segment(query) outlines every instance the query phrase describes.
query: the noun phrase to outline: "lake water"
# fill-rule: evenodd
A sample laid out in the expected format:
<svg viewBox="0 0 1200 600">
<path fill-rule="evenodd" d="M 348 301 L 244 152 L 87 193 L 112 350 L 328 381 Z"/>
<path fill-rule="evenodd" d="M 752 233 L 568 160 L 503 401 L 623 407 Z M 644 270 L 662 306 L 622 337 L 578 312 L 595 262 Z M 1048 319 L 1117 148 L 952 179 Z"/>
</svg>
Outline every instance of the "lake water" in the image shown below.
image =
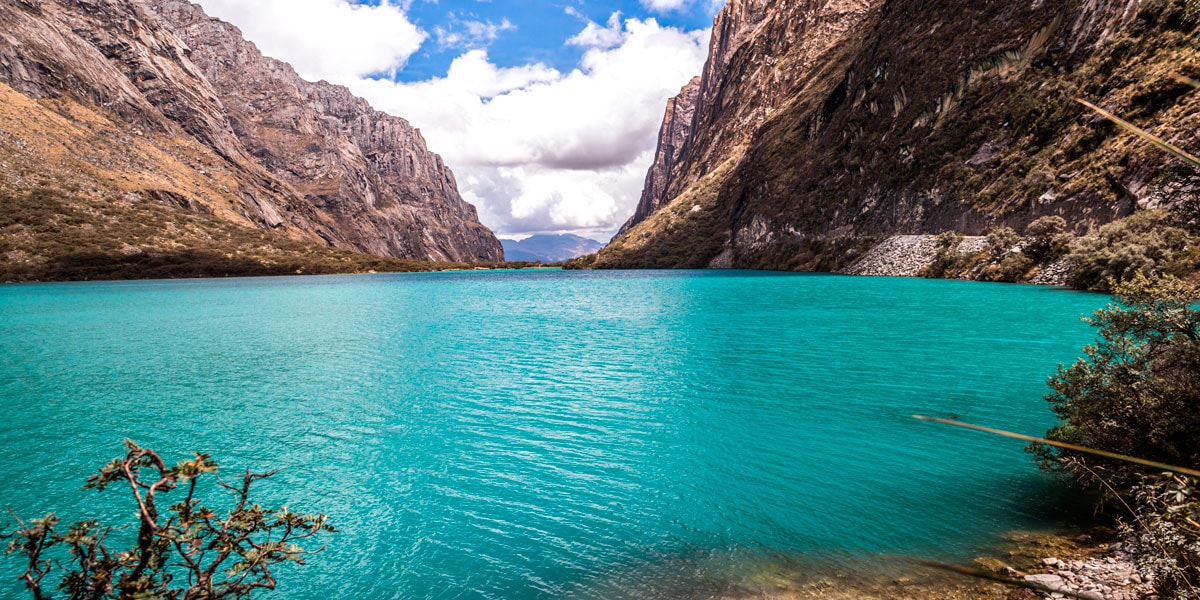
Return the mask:
<svg viewBox="0 0 1200 600">
<path fill-rule="evenodd" d="M 1044 400 L 1045 378 L 1095 336 L 1079 318 L 1104 304 L 1104 297 L 1052 289 L 946 281 L 734 272 L 568 272 L 538 271 L 0 286 L 0 503 L 27 517 L 55 510 L 67 520 L 100 513 L 107 520 L 131 523 L 132 508 L 120 492 L 82 492 L 82 482 L 130 437 L 176 461 L 192 450 L 211 452 L 229 477 L 245 468 L 283 470 L 260 488 L 263 502 L 328 513 L 340 531 L 308 566 L 287 570 L 276 598 L 593 599 L 701 597 L 766 565 L 836 563 L 889 553 L 963 561 L 1009 530 L 1053 526 L 1056 486 L 1034 468 L 1019 442 L 918 422 L 915 412 L 1038 434 L 1054 422 Z M 22 598 L 14 561 L 1 559 L 0 597 Z"/>
</svg>

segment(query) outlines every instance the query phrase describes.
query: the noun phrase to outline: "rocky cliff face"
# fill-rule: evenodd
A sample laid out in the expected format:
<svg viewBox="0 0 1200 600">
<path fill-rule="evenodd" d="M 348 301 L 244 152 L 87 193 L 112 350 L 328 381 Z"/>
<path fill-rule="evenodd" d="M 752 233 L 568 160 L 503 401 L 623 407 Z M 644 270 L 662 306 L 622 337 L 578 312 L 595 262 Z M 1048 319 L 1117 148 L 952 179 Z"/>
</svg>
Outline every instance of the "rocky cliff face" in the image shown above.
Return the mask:
<svg viewBox="0 0 1200 600">
<path fill-rule="evenodd" d="M 459 196 L 452 173 L 406 121 L 380 113 L 339 86 L 302 81 L 288 65 L 262 56 L 234 27 L 206 16 L 198 6 L 176 0 L 1 0 L 0 5 L 0 82 L 52 112 L 86 112 L 105 124 L 83 131 L 64 131 L 53 118 L 12 119 L 0 124 L 0 141 L 11 140 L 5 151 L 29 164 L 42 148 L 65 136 L 75 138 L 73 151 L 50 158 L 77 163 L 54 177 L 75 178 L 68 187 L 85 188 L 94 195 L 127 193 L 302 240 L 354 251 L 421 260 L 494 261 L 502 259 L 501 243 L 478 221 L 475 209 Z M 45 186 L 44 174 L 9 178 L 6 183 L 18 190 L 32 179 Z"/>
<path fill-rule="evenodd" d="M 664 206 L 667 200 L 667 191 L 671 186 L 677 165 L 683 156 L 691 136 L 694 117 L 701 85 L 701 77 L 695 77 L 684 87 L 678 95 L 668 101 L 665 118 L 659 133 L 655 161 L 648 172 L 645 184 L 636 212 L 625 224 L 618 233 L 620 235 Z"/>
<path fill-rule="evenodd" d="M 682 142 L 662 143 L 636 215 L 596 260 L 597 267 L 745 267 L 787 269 L 837 269 L 853 261 L 865 249 L 885 236 L 956 231 L 974 235 L 999 224 L 1020 228 L 1039 216 L 1059 214 L 1080 232 L 1144 207 L 1175 203 L 1197 194 L 1197 175 L 1129 137 L 1074 102 L 1078 96 L 1096 102 L 1183 146 L 1199 146 L 1200 94 L 1171 76 L 1200 72 L 1196 48 L 1199 13 L 1187 0 L 1041 0 L 1031 3 L 906 0 L 808 0 L 790 3 L 732 0 L 715 20 L 709 58 L 701 79 L 690 129 L 677 125 L 679 100 L 671 104 L 663 131 L 685 131 Z"/>
</svg>

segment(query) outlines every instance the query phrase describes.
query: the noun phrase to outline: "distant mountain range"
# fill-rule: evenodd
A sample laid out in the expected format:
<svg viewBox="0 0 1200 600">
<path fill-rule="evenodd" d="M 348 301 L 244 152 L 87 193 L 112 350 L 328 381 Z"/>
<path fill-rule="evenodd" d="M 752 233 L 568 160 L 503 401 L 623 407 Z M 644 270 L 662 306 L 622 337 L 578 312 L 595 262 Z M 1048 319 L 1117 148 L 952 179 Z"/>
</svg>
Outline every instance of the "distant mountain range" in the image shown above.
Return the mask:
<svg viewBox="0 0 1200 600">
<path fill-rule="evenodd" d="M 535 235 L 520 241 L 504 239 L 501 240 L 507 261 L 522 261 L 550 263 L 559 262 L 596 252 L 604 245 L 600 242 L 572 234 L 560 235 Z"/>
</svg>

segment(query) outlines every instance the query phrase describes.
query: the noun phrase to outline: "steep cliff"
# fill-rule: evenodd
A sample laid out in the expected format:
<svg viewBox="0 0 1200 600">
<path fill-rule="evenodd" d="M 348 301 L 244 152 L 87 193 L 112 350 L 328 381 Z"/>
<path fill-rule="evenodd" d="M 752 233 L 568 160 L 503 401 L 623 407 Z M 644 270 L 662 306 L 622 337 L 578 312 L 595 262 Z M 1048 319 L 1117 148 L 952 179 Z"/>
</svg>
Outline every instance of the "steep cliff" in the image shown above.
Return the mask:
<svg viewBox="0 0 1200 600">
<path fill-rule="evenodd" d="M 234 27 L 206 16 L 198 6 L 174 0 L 1 0 L 0 9 L 0 91 L 30 99 L 29 109 L 0 121 L 0 158 L 7 159 L 0 187 L 9 192 L 53 191 L 70 202 L 93 203 L 118 198 L 135 203 L 156 203 L 321 246 L 407 259 L 450 261 L 500 261 L 502 246 L 458 193 L 452 173 L 406 121 L 376 111 L 340 86 L 302 81 L 288 65 L 262 56 Z M 7 246 L 21 248 L 30 231 L 8 232 Z"/>
<path fill-rule="evenodd" d="M 1041 215 L 1062 215 L 1076 231 L 1084 231 L 1144 207 L 1171 204 L 1196 195 L 1197 174 L 1132 139 L 1074 102 L 1075 97 L 1092 100 L 1183 146 L 1199 146 L 1200 94 L 1172 75 L 1200 73 L 1197 45 L 1198 7 L 1185 0 L 1040 0 L 1030 3 L 919 0 L 810 0 L 769 5 L 758 0 L 732 0 L 718 16 L 690 127 L 683 144 L 662 144 L 637 213 L 594 262 L 599 267 L 739 267 L 828 270 L 843 267 L 880 239 L 893 235 L 955 231 L 976 235 L 999 224 L 1021 228 Z"/>
<path fill-rule="evenodd" d="M 641 197 L 635 213 L 625 224 L 617 234 L 620 235 L 664 206 L 667 200 L 667 191 L 671 186 L 676 167 L 683 156 L 690 137 L 701 84 L 701 77 L 695 77 L 684 87 L 678 95 L 668 101 L 665 118 L 659 132 L 655 160 L 648 173 Z"/>
<path fill-rule="evenodd" d="M 501 260 L 499 241 L 478 220 L 475 208 L 460 198 L 453 175 L 439 156 L 429 151 L 422 136 L 408 122 L 377 111 L 342 87 L 304 81 L 287 64 L 265 57 L 230 24 L 207 17 L 200 7 L 183 0 L 145 0 L 149 11 L 169 25 L 191 49 L 189 57 L 216 89 L 236 135 L 259 163 L 301 195 L 304 200 L 333 218 L 335 241 L 366 252 L 402 257 L 424 256 L 434 260 Z"/>
</svg>

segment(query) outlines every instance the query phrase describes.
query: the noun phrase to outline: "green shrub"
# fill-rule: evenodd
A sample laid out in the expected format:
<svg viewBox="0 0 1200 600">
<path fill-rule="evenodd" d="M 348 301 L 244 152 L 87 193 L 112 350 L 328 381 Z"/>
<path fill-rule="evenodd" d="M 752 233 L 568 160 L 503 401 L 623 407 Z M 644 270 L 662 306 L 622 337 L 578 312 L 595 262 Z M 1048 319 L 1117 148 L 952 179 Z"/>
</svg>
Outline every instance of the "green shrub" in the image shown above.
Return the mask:
<svg viewBox="0 0 1200 600">
<path fill-rule="evenodd" d="M 1157 594 L 1164 600 L 1200 600 L 1200 493 L 1195 480 L 1169 474 L 1148 479 L 1133 489 L 1134 520 L 1122 528 L 1127 547 L 1134 555 L 1139 571 L 1153 575 Z"/>
<path fill-rule="evenodd" d="M 961 272 L 967 259 L 961 254 L 958 249 L 963 237 L 962 235 L 952 231 L 946 231 L 937 236 L 938 251 L 931 263 L 922 269 L 918 275 L 925 278 L 940 278 L 949 279 L 956 278 Z"/>
<path fill-rule="evenodd" d="M 1193 234 L 1200 234 L 1200 195 L 1193 195 L 1186 198 L 1172 209 L 1171 213 L 1175 218 L 1175 224 Z"/>
<path fill-rule="evenodd" d="M 1148 278 L 1138 273 L 1130 282 L 1113 284 L 1118 302 L 1098 311 L 1087 321 L 1100 330 L 1097 344 L 1084 348 L 1085 357 L 1068 368 L 1061 367 L 1049 381 L 1052 392 L 1045 397 L 1062 423 L 1047 433 L 1049 439 L 1170 464 L 1192 467 L 1200 464 L 1200 311 L 1193 304 L 1199 289 L 1172 277 Z M 1100 477 L 1118 489 L 1135 484 L 1138 472 L 1130 465 L 1099 460 L 1089 455 L 1041 447 L 1036 450 L 1047 466 L 1065 471 L 1083 483 L 1093 483 Z"/>
<path fill-rule="evenodd" d="M 1014 230 L 1010 227 L 994 228 L 986 233 L 987 243 L 989 255 L 993 260 L 998 260 L 1002 258 L 1018 244 L 1022 241 L 1021 236 Z"/>
<path fill-rule="evenodd" d="M 980 271 L 979 279 L 983 281 L 1015 283 L 1027 280 L 1029 272 L 1037 265 L 1034 260 L 1021 252 L 1015 252 L 1003 258 L 1000 262 L 987 265 Z"/>
<path fill-rule="evenodd" d="M 1195 269 L 1194 258 L 1188 252 L 1194 244 L 1194 239 L 1184 230 L 1174 225 L 1170 215 L 1166 211 L 1156 210 L 1142 212 L 1104 226 L 1095 237 L 1082 240 L 1072 251 L 1073 267 L 1071 277 L 1076 288 L 1100 291 L 1108 291 L 1110 281 L 1129 281 L 1139 275 L 1148 276 L 1159 274 L 1185 275 Z"/>
<path fill-rule="evenodd" d="M 1066 232 L 1067 223 L 1065 219 L 1059 216 L 1044 216 L 1034 221 L 1025 229 L 1026 245 L 1022 251 L 1036 262 L 1041 263 L 1049 262 L 1064 254 L 1072 236 Z"/>
<path fill-rule="evenodd" d="M 113 528 L 88 519 L 62 530 L 54 513 L 19 525 L 13 532 L 0 532 L 0 539 L 10 539 L 6 552 L 24 557 L 23 573 L 18 577 L 36 600 L 49 600 L 55 586 L 69 598 L 170 599 L 242 600 L 276 587 L 275 567 L 289 563 L 300 564 L 317 551 L 301 548 L 319 534 L 335 531 L 324 516 L 291 513 L 286 506 L 275 510 L 265 509 L 250 498 L 252 485 L 274 474 L 246 472 L 230 484 L 217 478 L 218 464 L 204 453 L 169 467 L 157 453 L 127 441 L 127 455 L 112 460 L 88 480 L 85 488 L 103 491 L 111 485 L 128 494 L 136 516 L 136 539 L 129 548 L 114 547 Z M 226 500 L 224 509 L 204 503 L 197 493 L 210 490 Z M 167 504 L 165 496 L 178 489 L 178 502 Z"/>
</svg>

